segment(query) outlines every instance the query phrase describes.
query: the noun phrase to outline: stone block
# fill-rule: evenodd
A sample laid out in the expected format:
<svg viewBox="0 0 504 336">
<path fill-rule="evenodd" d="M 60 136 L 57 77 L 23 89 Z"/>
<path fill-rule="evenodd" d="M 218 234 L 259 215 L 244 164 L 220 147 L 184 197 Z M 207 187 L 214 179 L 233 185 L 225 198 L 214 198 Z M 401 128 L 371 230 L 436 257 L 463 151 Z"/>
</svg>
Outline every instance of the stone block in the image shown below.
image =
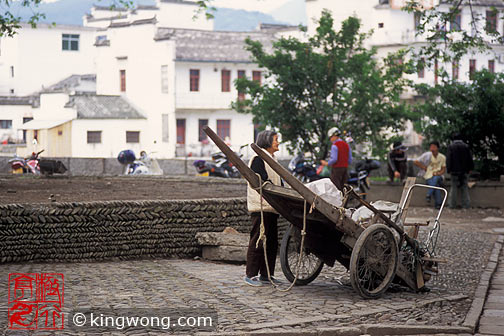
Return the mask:
<svg viewBox="0 0 504 336">
<path fill-rule="evenodd" d="M 453 334 L 468 333 L 472 331 L 469 328 L 456 326 L 432 326 L 410 325 L 399 325 L 379 324 L 374 325 L 363 325 L 361 330 L 366 333 L 373 335 L 423 335 L 446 334 Z"/>
<path fill-rule="evenodd" d="M 498 335 L 502 336 L 503 332 L 503 330 L 502 326 L 492 325 L 480 325 L 478 331 L 480 334 L 489 335 Z"/>
<path fill-rule="evenodd" d="M 327 327 L 329 328 L 319 328 L 317 329 L 318 333 L 319 336 L 358 336 L 362 334 L 360 329 L 359 328 L 351 327 L 337 327 L 331 328 Z"/>
<path fill-rule="evenodd" d="M 246 256 L 247 248 L 240 246 L 204 246 L 202 249 L 202 255 L 204 259 L 218 261 L 231 261 L 246 262 Z"/>
<path fill-rule="evenodd" d="M 196 238 L 199 244 L 205 246 L 235 246 L 244 247 L 248 246 L 249 235 L 242 233 L 235 233 L 213 232 L 199 232 L 196 234 Z"/>
</svg>

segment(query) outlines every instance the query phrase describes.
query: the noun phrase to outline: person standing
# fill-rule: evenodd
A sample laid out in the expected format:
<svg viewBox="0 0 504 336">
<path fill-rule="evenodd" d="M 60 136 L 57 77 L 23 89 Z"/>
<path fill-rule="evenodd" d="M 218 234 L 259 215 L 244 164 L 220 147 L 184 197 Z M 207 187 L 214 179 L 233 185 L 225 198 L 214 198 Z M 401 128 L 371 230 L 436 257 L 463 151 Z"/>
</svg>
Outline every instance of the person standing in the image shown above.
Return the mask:
<svg viewBox="0 0 504 336">
<path fill-rule="evenodd" d="M 463 142 L 460 134 L 455 134 L 452 138 L 453 142 L 449 145 L 447 153 L 447 171 L 451 176 L 451 186 L 449 198 L 449 207 L 453 209 L 457 207 L 457 198 L 458 190 L 460 190 L 462 195 L 462 208 L 470 208 L 470 200 L 467 181 L 469 172 L 474 169 L 473 159 L 468 145 Z"/>
<path fill-rule="evenodd" d="M 278 248 L 278 232 L 277 223 L 279 215 L 275 210 L 266 200 L 262 199 L 262 209 L 259 190 L 254 190 L 248 183 L 247 192 L 247 207 L 251 215 L 252 226 L 246 260 L 246 275 L 244 280 L 247 285 L 258 287 L 265 283 L 269 283 L 268 275 L 264 256 L 263 241 L 257 245 L 260 236 L 261 218 L 261 209 L 263 213 L 266 242 L 268 265 L 272 281 L 276 284 L 281 282 L 273 277 L 275 269 L 275 264 Z M 268 181 L 275 185 L 283 185 L 280 176 L 257 155 L 252 157 L 249 163 L 250 168 L 261 177 L 262 183 Z M 278 134 L 270 129 L 259 133 L 256 140 L 256 145 L 275 160 L 274 153 L 279 150 Z"/>
<path fill-rule="evenodd" d="M 405 152 L 407 148 L 399 141 L 393 143 L 393 149 L 389 152 L 387 156 L 388 160 L 388 165 L 389 181 L 393 182 L 395 178 L 400 178 L 401 183 L 406 179 L 407 175 L 407 156 L 406 152 Z"/>
<path fill-rule="evenodd" d="M 344 140 L 340 138 L 341 132 L 337 127 L 334 127 L 329 130 L 328 135 L 332 143 L 329 161 L 322 160 L 320 161 L 323 166 L 327 166 L 331 167 L 331 173 L 330 178 L 333 183 L 339 190 L 343 192 L 343 186 L 347 183 L 348 179 L 348 167 L 352 160 L 352 152 L 350 147 Z"/>
<path fill-rule="evenodd" d="M 413 163 L 421 169 L 419 174 L 426 180 L 427 184 L 431 186 L 440 187 L 442 183 L 444 174 L 446 170 L 446 157 L 439 152 L 439 143 L 436 141 L 431 141 L 429 146 L 430 151 L 423 154 Z M 435 208 L 438 209 L 442 206 L 442 197 L 441 190 L 429 188 L 427 192 L 426 200 L 430 203 L 432 195 L 434 195 L 435 204 Z"/>
</svg>

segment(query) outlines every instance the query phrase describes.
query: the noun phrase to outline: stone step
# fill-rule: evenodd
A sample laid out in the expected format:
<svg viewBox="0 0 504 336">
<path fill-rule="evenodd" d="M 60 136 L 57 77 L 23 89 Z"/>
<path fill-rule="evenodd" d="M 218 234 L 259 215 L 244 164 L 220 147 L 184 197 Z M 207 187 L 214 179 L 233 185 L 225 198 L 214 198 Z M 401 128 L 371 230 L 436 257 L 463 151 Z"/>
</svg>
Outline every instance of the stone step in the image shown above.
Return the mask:
<svg viewBox="0 0 504 336">
<path fill-rule="evenodd" d="M 504 309 L 499 310 L 485 309 L 482 316 L 485 317 L 500 317 L 504 319 Z"/>
<path fill-rule="evenodd" d="M 498 335 L 502 336 L 503 332 L 503 330 L 502 326 L 488 325 L 481 325 L 480 323 L 480 326 L 478 330 L 480 334 L 489 335 Z"/>
<path fill-rule="evenodd" d="M 195 237 L 200 245 L 205 246 L 221 246 L 219 245 L 228 246 L 236 246 L 241 247 L 248 246 L 249 236 L 248 234 L 240 233 L 235 233 L 213 232 L 198 232 Z"/>
<path fill-rule="evenodd" d="M 233 246 L 203 246 L 202 251 L 202 256 L 204 259 L 218 261 L 227 261 L 244 262 L 246 261 L 247 247 Z"/>
</svg>

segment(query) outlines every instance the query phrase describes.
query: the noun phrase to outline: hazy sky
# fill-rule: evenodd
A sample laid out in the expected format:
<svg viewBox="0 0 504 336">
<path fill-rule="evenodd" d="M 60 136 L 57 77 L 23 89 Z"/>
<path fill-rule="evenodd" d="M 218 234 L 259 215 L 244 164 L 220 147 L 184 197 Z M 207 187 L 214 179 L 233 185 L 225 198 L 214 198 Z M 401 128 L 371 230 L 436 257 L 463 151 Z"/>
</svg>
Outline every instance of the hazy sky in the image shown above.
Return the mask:
<svg viewBox="0 0 504 336">
<path fill-rule="evenodd" d="M 242 9 L 246 10 L 253 11 L 269 12 L 281 6 L 290 0 L 212 0 L 211 5 L 217 7 L 222 7 L 238 9 Z"/>
</svg>

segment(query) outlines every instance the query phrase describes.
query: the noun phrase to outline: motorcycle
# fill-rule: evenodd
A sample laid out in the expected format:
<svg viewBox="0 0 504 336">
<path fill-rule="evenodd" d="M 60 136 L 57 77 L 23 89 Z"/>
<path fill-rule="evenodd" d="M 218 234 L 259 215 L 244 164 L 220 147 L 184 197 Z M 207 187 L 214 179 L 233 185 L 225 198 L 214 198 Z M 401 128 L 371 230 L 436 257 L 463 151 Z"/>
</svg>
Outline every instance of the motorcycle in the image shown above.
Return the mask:
<svg viewBox="0 0 504 336">
<path fill-rule="evenodd" d="M 212 176 L 228 178 L 238 178 L 241 176 L 238 170 L 228 159 L 222 152 L 219 152 L 211 154 L 212 161 L 198 160 L 194 161 L 193 165 L 196 169 L 198 175 L 203 176 Z M 247 144 L 241 146 L 239 152 L 245 147 L 249 145 Z M 238 156 L 243 158 L 243 154 L 239 154 Z"/>
<path fill-rule="evenodd" d="M 63 174 L 68 170 L 61 161 L 42 159 L 39 158 L 39 155 L 45 150 L 42 150 L 37 153 L 33 152 L 29 158 L 25 159 L 21 157 L 16 156 L 8 161 L 11 166 L 12 172 L 16 174 L 27 173 L 31 173 L 35 175 L 51 175 L 54 173 L 58 173 Z"/>
<path fill-rule="evenodd" d="M 133 151 L 131 150 L 124 150 L 119 153 L 118 157 L 118 161 L 124 166 L 123 173 L 125 175 L 162 175 L 163 173 L 156 159 L 152 158 L 144 151 L 140 151 L 140 158 L 137 159 Z"/>
<path fill-rule="evenodd" d="M 349 171 L 349 177 L 347 184 L 352 185 L 356 193 L 361 195 L 365 199 L 366 194 L 370 187 L 369 180 L 368 178 L 372 170 L 378 169 L 380 166 L 380 162 L 376 160 L 367 159 L 356 162 L 355 169 Z M 294 176 L 304 183 L 315 181 L 330 176 L 320 175 L 323 167 L 306 160 L 303 154 L 299 153 L 288 163 L 288 168 Z"/>
<path fill-rule="evenodd" d="M 42 150 L 37 153 L 33 152 L 30 157 L 26 159 L 16 155 L 16 156 L 8 161 L 11 166 L 12 172 L 16 174 L 27 173 L 31 173 L 36 175 L 40 175 L 39 156 L 44 150 Z"/>
<path fill-rule="evenodd" d="M 355 166 L 355 170 L 350 170 L 349 175 L 348 184 L 353 186 L 355 192 L 360 195 L 364 200 L 366 197 L 366 192 L 370 189 L 369 178 L 368 178 L 372 170 L 379 169 L 381 165 L 379 161 L 371 159 L 365 159 L 357 162 Z"/>
<path fill-rule="evenodd" d="M 299 153 L 293 158 L 291 160 L 288 165 L 288 170 L 299 180 L 304 183 L 312 182 L 320 179 L 325 177 L 319 175 L 318 170 L 319 166 L 316 165 L 308 160 L 306 160 L 303 153 Z"/>
</svg>

